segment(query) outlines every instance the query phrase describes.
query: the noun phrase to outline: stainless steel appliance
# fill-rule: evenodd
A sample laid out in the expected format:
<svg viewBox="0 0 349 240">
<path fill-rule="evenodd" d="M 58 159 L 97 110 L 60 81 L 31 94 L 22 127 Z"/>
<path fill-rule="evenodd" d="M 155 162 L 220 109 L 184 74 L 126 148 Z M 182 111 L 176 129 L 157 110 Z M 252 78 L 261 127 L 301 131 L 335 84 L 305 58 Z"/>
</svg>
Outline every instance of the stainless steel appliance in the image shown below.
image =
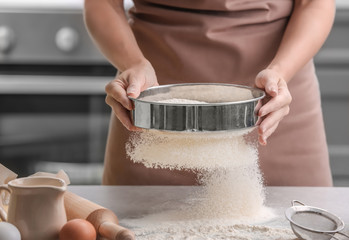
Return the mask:
<svg viewBox="0 0 349 240">
<path fill-rule="evenodd" d="M 116 75 L 116 69 L 108 63 L 95 47 L 91 41 L 85 28 L 82 15 L 83 1 L 33 1 L 5 0 L 0 2 L 0 162 L 23 176 L 27 175 L 36 171 L 54 171 L 63 167 L 75 183 L 97 183 L 100 179 L 107 128 L 110 112 L 104 101 L 104 86 Z"/>
</svg>

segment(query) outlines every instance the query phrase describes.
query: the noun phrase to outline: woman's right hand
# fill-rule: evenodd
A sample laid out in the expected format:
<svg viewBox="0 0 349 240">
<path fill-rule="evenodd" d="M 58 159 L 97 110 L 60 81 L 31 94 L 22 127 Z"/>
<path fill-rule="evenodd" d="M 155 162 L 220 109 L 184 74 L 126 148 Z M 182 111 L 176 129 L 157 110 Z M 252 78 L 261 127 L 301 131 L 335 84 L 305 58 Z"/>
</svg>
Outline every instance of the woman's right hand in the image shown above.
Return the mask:
<svg viewBox="0 0 349 240">
<path fill-rule="evenodd" d="M 152 86 L 157 86 L 158 84 L 155 72 L 152 66 L 149 61 L 145 60 L 127 69 L 117 76 L 114 80 L 107 84 L 105 89 L 107 94 L 106 98 L 106 102 L 112 109 L 114 113 L 120 121 L 128 130 L 133 131 L 139 129 L 133 125 L 130 116 L 129 112 L 133 107 L 132 101 L 128 97 L 137 98 L 141 92 Z"/>
</svg>

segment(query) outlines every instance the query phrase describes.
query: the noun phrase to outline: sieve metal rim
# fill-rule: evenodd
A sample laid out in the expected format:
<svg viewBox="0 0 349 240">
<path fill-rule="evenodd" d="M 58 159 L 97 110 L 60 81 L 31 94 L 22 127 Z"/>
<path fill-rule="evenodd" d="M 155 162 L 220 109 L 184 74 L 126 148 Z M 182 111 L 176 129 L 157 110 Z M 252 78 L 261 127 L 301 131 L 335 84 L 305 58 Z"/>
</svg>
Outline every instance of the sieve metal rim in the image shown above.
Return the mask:
<svg viewBox="0 0 349 240">
<path fill-rule="evenodd" d="M 133 101 L 135 101 L 145 103 L 149 103 L 157 105 L 181 106 L 187 106 L 185 105 L 194 106 L 217 106 L 232 105 L 244 103 L 254 102 L 264 98 L 266 94 L 263 90 L 256 88 L 248 86 L 240 85 L 236 84 L 218 83 L 182 83 L 180 84 L 171 84 L 155 86 L 148 88 L 140 93 L 140 95 L 136 98 L 128 97 Z M 152 91 L 157 90 L 163 88 L 177 87 L 184 86 L 194 86 L 196 85 L 202 85 L 223 86 L 234 87 L 252 90 L 257 92 L 262 95 L 260 96 L 245 100 L 230 102 L 208 103 L 161 103 L 154 101 L 149 101 L 140 99 L 144 95 Z"/>
<path fill-rule="evenodd" d="M 334 214 L 329 212 L 326 210 L 320 208 L 309 206 L 308 206 L 297 200 L 293 200 L 292 203 L 292 207 L 288 208 L 285 212 L 285 215 L 288 221 L 292 224 L 304 230 L 309 231 L 316 233 L 331 234 L 339 233 L 340 231 L 344 229 L 345 225 L 343 221 L 339 217 Z M 323 231 L 325 230 L 314 229 L 302 226 L 293 221 L 292 218 L 296 213 L 300 213 L 301 212 L 308 212 L 316 214 L 320 214 L 336 222 L 337 227 L 335 230 Z M 295 203 L 301 204 L 303 206 L 295 206 Z"/>
<path fill-rule="evenodd" d="M 137 98 L 130 98 L 134 105 L 131 111 L 131 119 L 134 126 L 145 129 L 153 129 L 165 131 L 180 132 L 211 132 L 240 130 L 254 127 L 260 123 L 261 118 L 257 113 L 257 108 L 262 106 L 262 100 L 266 95 L 263 90 L 247 86 L 232 84 L 210 83 L 187 83 L 185 84 L 173 84 L 157 86 L 149 88 L 141 93 Z M 160 99 L 177 98 L 189 99 L 201 101 L 200 98 L 211 93 L 213 97 L 211 103 L 167 103 L 159 102 Z M 234 100 L 235 93 L 239 93 L 239 89 L 247 90 L 252 96 L 244 98 L 239 98 L 245 100 Z M 217 91 L 217 94 L 210 91 Z"/>
</svg>

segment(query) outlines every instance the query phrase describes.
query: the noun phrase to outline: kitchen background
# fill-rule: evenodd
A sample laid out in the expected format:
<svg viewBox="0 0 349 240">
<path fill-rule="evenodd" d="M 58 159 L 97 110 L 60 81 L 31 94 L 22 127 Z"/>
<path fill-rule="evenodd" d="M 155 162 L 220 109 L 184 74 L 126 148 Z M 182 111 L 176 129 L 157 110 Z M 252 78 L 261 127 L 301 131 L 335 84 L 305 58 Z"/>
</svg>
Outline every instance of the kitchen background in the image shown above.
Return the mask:
<svg viewBox="0 0 349 240">
<path fill-rule="evenodd" d="M 23 176 L 39 171 L 56 172 L 62 168 L 66 171 L 74 184 L 100 184 L 103 168 L 102 164 L 110 111 L 104 100 L 104 85 L 115 77 L 116 71 L 103 57 L 94 46 L 85 29 L 82 17 L 83 0 L 51 0 L 47 1 L 33 0 L 0 0 L 0 162 L 9 168 Z M 323 109 L 332 170 L 335 186 L 349 186 L 349 16 L 349 0 L 338 0 L 334 26 L 326 43 L 315 58 L 321 91 Z M 126 11 L 133 5 L 130 0 L 125 2 Z"/>
</svg>

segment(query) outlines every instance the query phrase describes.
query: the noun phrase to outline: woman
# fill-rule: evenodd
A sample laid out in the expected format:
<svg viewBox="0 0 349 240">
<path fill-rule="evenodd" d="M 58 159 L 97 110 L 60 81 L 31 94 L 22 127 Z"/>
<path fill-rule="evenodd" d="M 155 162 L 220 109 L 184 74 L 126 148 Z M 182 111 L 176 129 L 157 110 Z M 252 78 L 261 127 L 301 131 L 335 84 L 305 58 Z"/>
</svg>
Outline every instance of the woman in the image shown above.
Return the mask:
<svg viewBox="0 0 349 240">
<path fill-rule="evenodd" d="M 105 159 L 104 184 L 195 184 L 194 173 L 177 171 L 147 169 L 140 164 L 134 164 L 127 158 L 124 147 L 130 132 L 137 129 L 132 125 L 129 115 L 132 105 L 128 97 L 137 97 L 142 90 L 160 84 L 191 82 L 216 82 L 231 83 L 255 86 L 264 90 L 272 99 L 257 112 L 263 119 L 258 129 L 260 148 L 260 164 L 267 185 L 293 185 L 328 186 L 332 185 L 320 100 L 319 88 L 312 59 L 324 42 L 331 28 L 334 19 L 335 5 L 334 0 L 253 0 L 199 0 L 195 1 L 181 0 L 135 0 L 135 6 L 130 12 L 130 21 L 128 22 L 124 12 L 122 0 L 85 0 L 85 21 L 90 33 L 102 52 L 121 73 L 105 87 L 107 94 L 106 101 L 113 109 L 110 126 Z"/>
</svg>

